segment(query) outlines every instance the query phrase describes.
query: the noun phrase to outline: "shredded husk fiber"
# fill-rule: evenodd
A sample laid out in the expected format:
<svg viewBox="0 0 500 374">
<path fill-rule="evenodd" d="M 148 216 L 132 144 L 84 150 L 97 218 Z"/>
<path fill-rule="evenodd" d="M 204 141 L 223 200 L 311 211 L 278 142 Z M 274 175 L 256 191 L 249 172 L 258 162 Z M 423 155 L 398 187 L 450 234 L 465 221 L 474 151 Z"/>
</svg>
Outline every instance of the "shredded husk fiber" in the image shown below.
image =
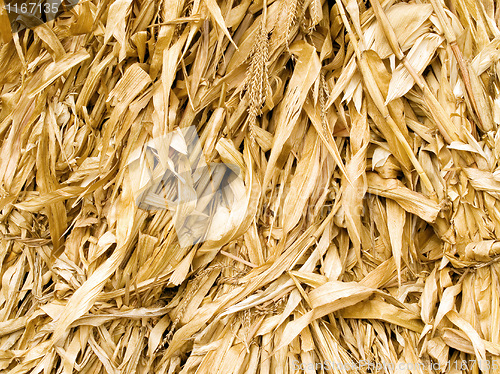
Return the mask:
<svg viewBox="0 0 500 374">
<path fill-rule="evenodd" d="M 83 0 L 53 21 L 12 34 L 4 21 L 0 28 L 0 365 L 1 373 L 184 373 L 262 374 L 333 372 L 373 372 L 376 365 L 391 373 L 390 364 L 407 373 L 500 373 L 500 95 L 500 6 L 492 0 L 355 1 L 289 0 Z M 227 210 L 196 194 L 211 183 L 201 171 L 190 174 L 187 156 L 175 164 L 168 146 L 154 139 L 169 137 L 178 151 L 188 144 L 184 130 L 194 126 L 200 143 L 197 154 L 208 164 L 233 164 L 238 176 L 219 200 L 233 202 Z M 150 141 L 156 141 L 159 164 L 184 170 L 178 194 L 190 201 L 173 212 L 159 193 L 147 189 L 130 162 Z M 182 228 L 204 239 L 185 246 L 180 240 L 181 218 L 189 215 Z M 147 208 L 137 203 L 137 191 L 141 192 Z"/>
</svg>

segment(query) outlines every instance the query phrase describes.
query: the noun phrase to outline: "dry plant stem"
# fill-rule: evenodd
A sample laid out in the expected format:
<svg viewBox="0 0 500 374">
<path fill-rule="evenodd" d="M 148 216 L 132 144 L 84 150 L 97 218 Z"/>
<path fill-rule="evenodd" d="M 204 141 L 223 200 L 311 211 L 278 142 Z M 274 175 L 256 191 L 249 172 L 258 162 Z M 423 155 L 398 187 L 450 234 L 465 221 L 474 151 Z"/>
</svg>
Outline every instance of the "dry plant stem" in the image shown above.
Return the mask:
<svg viewBox="0 0 500 374">
<path fill-rule="evenodd" d="M 402 51 L 394 31 L 379 1 L 380 0 L 373 0 L 372 3 L 374 12 L 376 17 L 379 22 L 390 45 L 392 50 L 398 59 L 402 61 L 405 67 L 416 83 L 422 90 L 426 99 L 430 101 L 429 105 L 431 113 L 435 114 L 435 111 L 444 112 L 440 104 L 430 90 L 426 82 L 413 68 Z M 436 116 L 435 122 L 447 143 L 454 141 L 460 140 L 461 130 L 455 128 L 454 124 L 444 115 L 440 116 Z M 441 119 L 446 118 L 446 127 L 443 127 Z"/>
<path fill-rule="evenodd" d="M 466 91 L 479 122 L 482 128 L 490 128 L 490 124 L 483 123 L 481 112 L 478 106 L 472 89 L 467 65 L 459 48 L 456 42 L 456 38 L 452 30 L 452 28 L 444 11 L 442 3 L 438 0 L 429 0 L 443 28 L 445 37 L 450 46 L 457 61 Z"/>
<path fill-rule="evenodd" d="M 377 86 L 374 84 L 375 80 L 367 63 L 363 53 L 359 48 L 356 38 L 351 29 L 342 4 L 338 3 L 342 19 L 350 37 L 357 59 L 359 68 L 365 82 L 366 88 L 377 107 L 395 135 L 398 139 L 403 147 L 420 177 L 424 185 L 429 192 L 432 198 L 437 199 L 433 186 L 419 162 L 416 158 L 413 151 L 389 113 L 388 109 L 384 104 L 384 100 L 382 95 Z"/>
<path fill-rule="evenodd" d="M 7 23 L 0 27 L 0 373 L 176 374 L 209 373 L 259 374 L 333 371 L 316 369 L 328 359 L 342 373 L 376 372 L 379 362 L 413 373 L 490 373 L 500 366 L 500 330 L 494 328 L 500 319 L 500 124 L 498 3 L 489 1 L 467 2 L 344 1 L 332 5 L 323 0 L 241 0 L 165 1 L 85 0 L 52 21 L 6 36 Z M 8 16 L 0 5 L 0 18 Z"/>
</svg>

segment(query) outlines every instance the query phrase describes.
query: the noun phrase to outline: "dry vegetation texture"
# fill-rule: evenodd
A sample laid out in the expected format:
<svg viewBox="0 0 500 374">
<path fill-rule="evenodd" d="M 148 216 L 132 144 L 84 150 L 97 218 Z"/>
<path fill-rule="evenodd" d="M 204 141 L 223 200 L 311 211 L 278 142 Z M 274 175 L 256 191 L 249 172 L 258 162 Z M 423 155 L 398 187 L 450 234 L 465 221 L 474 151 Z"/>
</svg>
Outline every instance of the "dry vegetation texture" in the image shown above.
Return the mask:
<svg viewBox="0 0 500 374">
<path fill-rule="evenodd" d="M 322 0 L 91 0 L 82 0 L 75 8 L 46 24 L 14 34 L 5 33 L 0 50 L 0 369 L 2 373 L 218 373 L 225 374 L 314 372 L 310 364 L 329 360 L 340 366 L 338 372 L 367 372 L 355 366 L 359 361 L 389 363 L 439 362 L 441 368 L 410 368 L 407 373 L 442 372 L 490 372 L 488 366 L 500 365 L 500 240 L 500 79 L 500 8 L 493 0 L 425 0 L 413 2 L 340 0 L 332 6 Z M 162 208 L 162 194 L 149 194 L 150 209 L 139 208 L 134 197 L 142 181 L 132 176 L 126 160 L 149 141 L 176 132 L 177 152 L 187 145 L 180 130 L 195 125 L 206 162 L 238 165 L 241 181 L 218 197 L 232 202 L 231 210 L 218 209 L 217 201 L 195 198 L 208 182 L 195 172 L 170 186 L 171 194 L 196 194 L 181 214 L 208 207 L 206 240 L 189 246 L 180 245 L 172 211 Z M 161 143 L 157 156 L 164 167 L 186 174 L 185 162 L 173 162 L 171 144 Z M 187 229 L 205 230 L 187 222 Z"/>
</svg>

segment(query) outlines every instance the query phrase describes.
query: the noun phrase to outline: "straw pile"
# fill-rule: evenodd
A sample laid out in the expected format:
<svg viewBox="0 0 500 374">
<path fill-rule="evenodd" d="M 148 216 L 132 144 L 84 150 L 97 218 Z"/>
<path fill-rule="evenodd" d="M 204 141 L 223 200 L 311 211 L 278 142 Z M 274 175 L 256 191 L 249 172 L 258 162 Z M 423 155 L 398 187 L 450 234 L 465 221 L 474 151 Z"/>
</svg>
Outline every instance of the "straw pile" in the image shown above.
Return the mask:
<svg viewBox="0 0 500 374">
<path fill-rule="evenodd" d="M 82 0 L 76 7 L 47 23 L 11 35 L 2 23 L 3 43 L 0 48 L 1 109 L 0 116 L 0 369 L 4 373 L 216 373 L 375 372 L 374 365 L 401 365 L 401 372 L 488 372 L 500 366 L 500 264 L 500 187 L 499 6 L 491 0 L 435 0 L 411 2 L 342 0 L 334 3 L 317 0 L 163 0 Z M 176 133 L 178 150 L 189 143 L 180 130 L 195 126 L 205 162 L 237 165 L 241 183 L 224 192 L 222 199 L 234 199 L 230 209 L 217 209 L 213 202 L 196 199 L 182 209 L 192 213 L 200 203 L 209 210 L 200 217 L 209 224 L 208 234 L 188 247 L 180 244 L 173 211 L 163 208 L 158 194 L 149 196 L 151 208 L 143 209 L 136 204 L 136 191 L 144 187 L 128 167 L 132 155 L 150 141 Z M 179 194 L 204 188 L 199 174 L 189 175 L 177 184 Z M 159 162 L 178 172 L 167 143 L 158 154 Z"/>
</svg>

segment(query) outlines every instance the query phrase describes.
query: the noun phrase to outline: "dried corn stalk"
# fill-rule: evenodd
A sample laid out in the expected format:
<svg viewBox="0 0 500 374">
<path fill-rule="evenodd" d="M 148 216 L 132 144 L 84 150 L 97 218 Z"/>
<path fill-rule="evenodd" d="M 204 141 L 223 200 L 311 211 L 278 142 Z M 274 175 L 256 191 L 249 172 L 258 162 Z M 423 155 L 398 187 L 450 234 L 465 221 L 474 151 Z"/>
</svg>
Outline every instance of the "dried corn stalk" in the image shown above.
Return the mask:
<svg viewBox="0 0 500 374">
<path fill-rule="evenodd" d="M 464 1 L 383 2 L 299 0 L 166 1 L 85 0 L 52 21 L 15 33 L 1 25 L 0 66 L 0 371 L 7 373 L 198 373 L 393 372 L 396 368 L 410 373 L 500 372 L 500 285 L 499 281 L 500 231 L 500 51 L 499 8 L 497 3 Z"/>
</svg>

